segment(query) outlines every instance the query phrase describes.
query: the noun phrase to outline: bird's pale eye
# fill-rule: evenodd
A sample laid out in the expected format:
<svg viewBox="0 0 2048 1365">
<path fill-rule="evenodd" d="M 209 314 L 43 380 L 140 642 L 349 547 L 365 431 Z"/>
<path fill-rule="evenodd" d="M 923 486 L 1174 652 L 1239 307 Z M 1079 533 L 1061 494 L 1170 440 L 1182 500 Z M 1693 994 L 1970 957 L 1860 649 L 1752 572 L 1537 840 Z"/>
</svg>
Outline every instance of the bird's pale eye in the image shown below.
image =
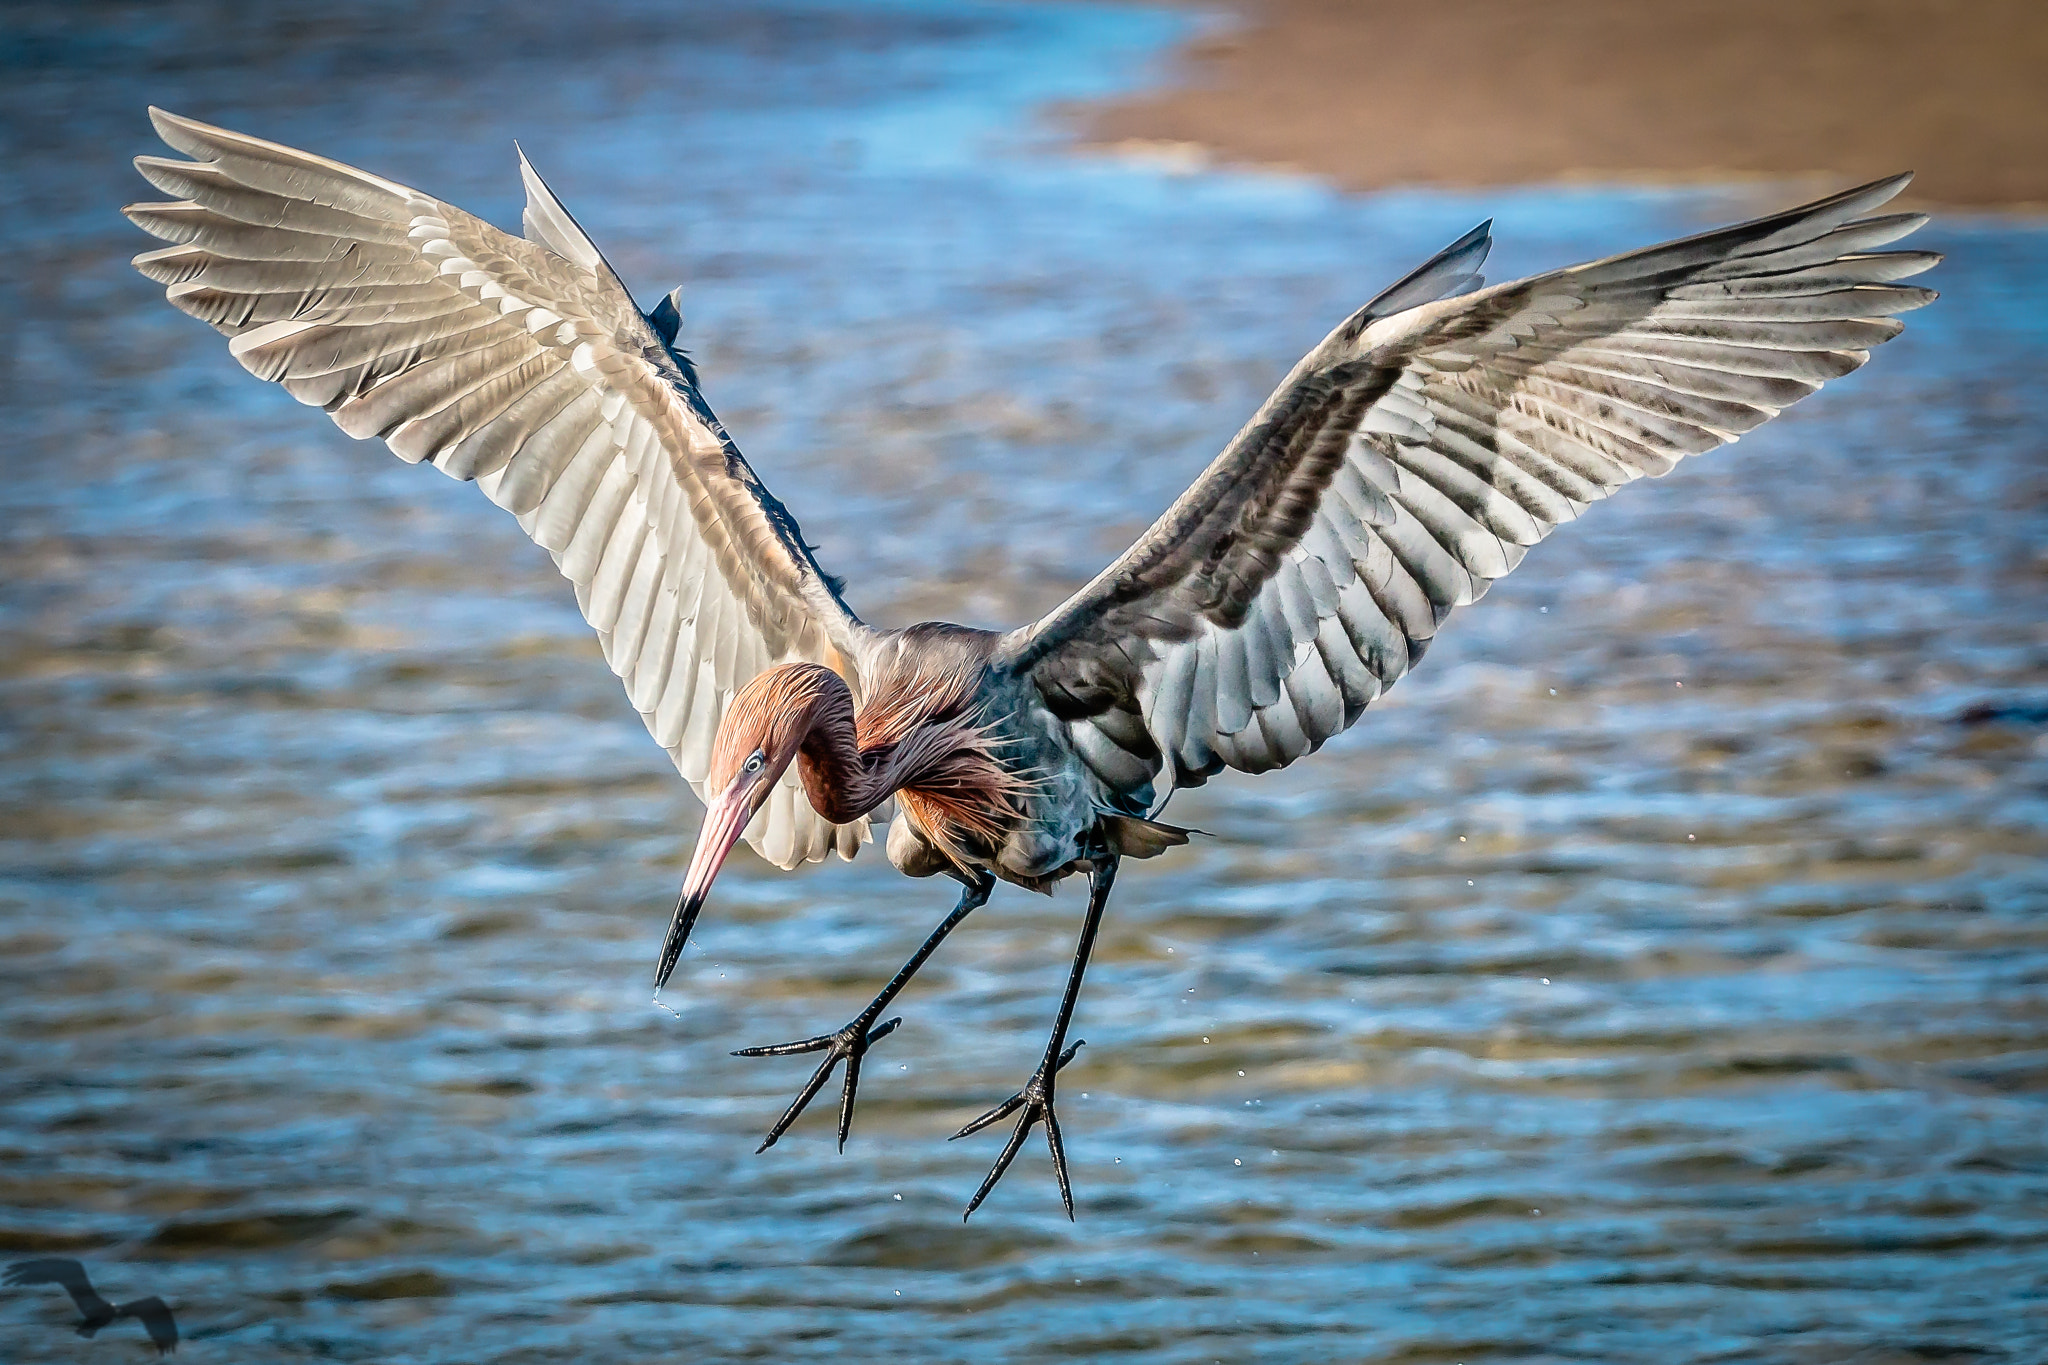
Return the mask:
<svg viewBox="0 0 2048 1365">
<path fill-rule="evenodd" d="M 746 761 L 744 765 L 744 771 L 750 773 L 759 772 L 764 766 L 765 761 L 763 754 L 757 750 Z"/>
</svg>

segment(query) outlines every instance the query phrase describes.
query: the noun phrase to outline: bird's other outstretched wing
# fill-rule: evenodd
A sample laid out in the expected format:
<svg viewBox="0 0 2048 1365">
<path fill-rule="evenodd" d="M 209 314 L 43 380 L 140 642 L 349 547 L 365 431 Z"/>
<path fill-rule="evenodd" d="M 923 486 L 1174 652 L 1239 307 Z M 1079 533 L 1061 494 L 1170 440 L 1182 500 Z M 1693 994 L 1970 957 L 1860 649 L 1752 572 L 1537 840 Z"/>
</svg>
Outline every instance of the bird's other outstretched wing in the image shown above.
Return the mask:
<svg viewBox="0 0 2048 1365">
<path fill-rule="evenodd" d="M 142 1324 L 161 1356 L 166 1356 L 175 1351 L 179 1338 L 174 1316 L 162 1297 L 150 1296 L 145 1298 L 122 1304 L 116 1311 L 117 1316 L 134 1318 Z"/>
<path fill-rule="evenodd" d="M 71 1258 L 41 1258 L 13 1263 L 8 1268 L 4 1282 L 8 1286 L 56 1284 L 64 1288 L 87 1321 L 103 1323 L 112 1319 L 116 1310 L 93 1287 L 81 1263 Z"/>
<path fill-rule="evenodd" d="M 137 269 L 167 287 L 169 301 L 228 335 L 230 353 L 249 371 L 324 409 L 353 437 L 381 437 L 400 457 L 476 483 L 554 557 L 645 723 L 701 797 L 717 726 L 730 697 L 759 671 L 796 659 L 834 667 L 860 695 L 857 642 L 867 634 L 812 557 L 794 521 L 741 456 L 685 371 L 574 220 L 521 157 L 528 196 L 524 241 L 422 193 L 330 160 L 153 110 L 159 136 L 193 161 L 140 156 L 138 170 L 179 202 L 131 205 L 125 212 L 142 228 L 176 244 L 135 258 Z M 793 768 L 746 834 L 758 852 L 781 867 L 857 849 L 868 822 L 834 828 L 809 806 Z"/>
<path fill-rule="evenodd" d="M 1194 785 L 1226 766 L 1256 772 L 1288 764 L 1342 730 L 1414 664 L 1453 608 L 1476 599 L 1555 527 L 1628 482 L 1730 441 L 1867 359 L 1869 349 L 1902 330 L 1894 316 L 1932 300 L 1932 291 L 1895 283 L 1937 263 L 1935 253 L 1872 251 L 1919 228 L 1920 215 L 1862 216 L 1898 194 L 1910 177 L 1898 176 L 1752 222 L 1450 298 L 1438 296 L 1477 266 L 1485 230 L 1471 234 L 1351 318 L 1304 358 L 1205 473 L 1126 554 L 1051 614 L 1004 639 L 997 662 L 1030 676 L 1053 711 L 1067 720 L 1079 753 L 1114 791 Z"/>
</svg>

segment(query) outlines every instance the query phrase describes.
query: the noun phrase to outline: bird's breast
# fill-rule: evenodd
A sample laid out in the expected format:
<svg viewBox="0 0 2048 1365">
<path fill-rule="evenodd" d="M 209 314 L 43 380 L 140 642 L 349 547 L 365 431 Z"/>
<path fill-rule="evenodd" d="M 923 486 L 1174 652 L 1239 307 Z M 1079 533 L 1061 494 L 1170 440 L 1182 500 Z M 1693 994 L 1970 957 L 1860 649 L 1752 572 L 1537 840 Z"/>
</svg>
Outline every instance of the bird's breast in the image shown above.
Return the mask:
<svg viewBox="0 0 2048 1365">
<path fill-rule="evenodd" d="M 1006 752 L 1028 782 L 1018 802 L 1018 817 L 994 859 L 997 874 L 1022 883 L 1040 883 L 1066 874 L 1086 855 L 1087 836 L 1096 824 L 1104 799 L 1099 782 L 1070 746 L 1065 725 L 1038 700 L 1034 690 L 1021 687 L 1009 710 L 1004 736 Z"/>
</svg>

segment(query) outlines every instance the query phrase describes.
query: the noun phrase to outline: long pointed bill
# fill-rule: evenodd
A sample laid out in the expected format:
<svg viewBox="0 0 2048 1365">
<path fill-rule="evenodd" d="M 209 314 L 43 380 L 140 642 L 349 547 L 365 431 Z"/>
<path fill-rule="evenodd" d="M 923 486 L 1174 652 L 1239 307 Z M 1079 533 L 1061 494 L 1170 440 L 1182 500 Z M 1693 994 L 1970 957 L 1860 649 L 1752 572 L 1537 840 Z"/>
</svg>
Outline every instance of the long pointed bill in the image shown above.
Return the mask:
<svg viewBox="0 0 2048 1365">
<path fill-rule="evenodd" d="M 713 881 L 761 802 L 750 798 L 758 793 L 765 794 L 766 784 L 737 783 L 710 806 L 685 879 L 662 952 L 655 987 L 657 997 L 674 970 Z"/>
</svg>

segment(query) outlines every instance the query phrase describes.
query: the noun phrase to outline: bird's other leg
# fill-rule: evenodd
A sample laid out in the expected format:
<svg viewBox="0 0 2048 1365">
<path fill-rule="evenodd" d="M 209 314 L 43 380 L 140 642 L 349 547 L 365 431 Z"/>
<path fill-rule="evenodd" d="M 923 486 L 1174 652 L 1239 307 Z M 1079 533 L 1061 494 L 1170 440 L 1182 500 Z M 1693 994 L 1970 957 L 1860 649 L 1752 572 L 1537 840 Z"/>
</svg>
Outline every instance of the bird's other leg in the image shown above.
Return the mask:
<svg viewBox="0 0 2048 1365">
<path fill-rule="evenodd" d="M 952 873 L 964 886 L 959 902 L 861 1014 L 836 1032 L 784 1044 L 741 1049 L 732 1055 L 747 1057 L 780 1056 L 822 1051 L 827 1054 L 810 1079 L 772 1127 L 756 1153 L 764 1152 L 779 1140 L 819 1092 L 843 1059 L 845 1066 L 837 1141 L 841 1152 L 848 1138 L 863 1057 L 871 1046 L 900 1026 L 900 1016 L 876 1026 L 876 1020 L 951 932 L 970 913 L 987 902 L 995 881 L 985 870 L 968 873 Z"/>
<path fill-rule="evenodd" d="M 971 1217 L 1012 1163 L 1035 1123 L 1044 1121 L 1048 1144 L 1065 1211 L 1072 1221 L 1074 1210 L 1061 1133 L 1054 1106 L 1056 1074 L 1073 1059 L 1085 1040 L 1066 1045 L 1066 1034 L 1115 874 L 1118 860 L 1112 854 L 1094 862 L 1091 874 L 1090 900 L 1061 1005 L 1040 1066 L 1025 1087 L 1002 1104 L 976 1118 L 954 1135 L 955 1139 L 974 1133 L 1021 1109 L 1020 1116 L 1001 1154 L 963 1213 L 963 1221 Z"/>
</svg>

